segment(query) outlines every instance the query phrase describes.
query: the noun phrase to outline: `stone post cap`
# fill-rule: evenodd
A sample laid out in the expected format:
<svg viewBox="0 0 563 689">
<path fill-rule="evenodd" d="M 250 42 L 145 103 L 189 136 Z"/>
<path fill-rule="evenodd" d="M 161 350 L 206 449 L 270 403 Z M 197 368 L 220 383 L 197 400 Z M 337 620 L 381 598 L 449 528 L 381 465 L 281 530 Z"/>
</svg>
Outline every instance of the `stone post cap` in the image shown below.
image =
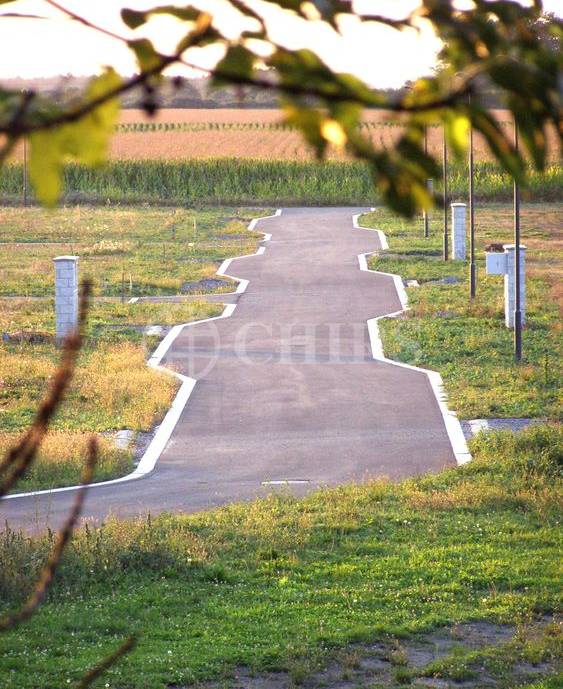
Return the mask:
<svg viewBox="0 0 563 689">
<path fill-rule="evenodd" d="M 66 256 L 60 256 L 53 258 L 54 263 L 55 262 L 60 261 L 78 261 L 79 257 L 75 256 L 68 255 Z"/>
<path fill-rule="evenodd" d="M 515 244 L 504 244 L 503 246 L 505 250 L 515 250 Z M 524 251 L 528 248 L 526 246 L 521 244 L 520 247 L 521 252 L 523 249 Z"/>
</svg>

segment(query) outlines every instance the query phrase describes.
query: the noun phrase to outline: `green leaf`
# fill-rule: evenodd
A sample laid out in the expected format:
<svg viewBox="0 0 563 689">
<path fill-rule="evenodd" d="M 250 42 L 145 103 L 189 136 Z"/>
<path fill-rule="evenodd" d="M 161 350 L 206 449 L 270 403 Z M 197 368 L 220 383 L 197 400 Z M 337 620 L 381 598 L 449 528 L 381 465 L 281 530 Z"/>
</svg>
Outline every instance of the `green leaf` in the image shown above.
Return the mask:
<svg viewBox="0 0 563 689">
<path fill-rule="evenodd" d="M 302 133 L 307 142 L 314 148 L 317 158 L 322 158 L 328 144 L 328 140 L 323 132 L 323 124 L 327 119 L 320 111 L 305 107 L 299 106 L 287 99 L 283 104 L 284 120 L 287 124 L 297 127 Z"/>
<path fill-rule="evenodd" d="M 135 29 L 145 24 L 148 18 L 147 13 L 142 11 L 139 11 L 127 8 L 121 9 L 121 17 L 124 23 L 131 29 Z"/>
<path fill-rule="evenodd" d="M 39 131 L 30 135 L 31 150 L 29 164 L 29 175 L 39 201 L 45 205 L 50 206 L 55 205 L 60 195 L 62 183 L 61 178 L 62 166 L 64 158 L 62 135 L 62 131 Z"/>
<path fill-rule="evenodd" d="M 250 50 L 240 45 L 234 45 L 229 48 L 224 56 L 219 62 L 216 67 L 217 74 L 214 76 L 212 82 L 213 86 L 221 86 L 230 83 L 229 78 L 250 78 L 252 74 L 256 57 Z"/>
<path fill-rule="evenodd" d="M 492 152 L 506 170 L 519 182 L 525 183 L 525 167 L 524 162 L 513 146 L 500 126 L 491 114 L 481 108 L 474 108 L 471 116 L 474 128 L 484 136 Z"/>
<path fill-rule="evenodd" d="M 448 143 L 454 154 L 460 157 L 467 152 L 469 141 L 469 135 L 471 124 L 469 117 L 464 113 L 450 112 L 445 117 L 446 136 Z"/>
<path fill-rule="evenodd" d="M 151 16 L 158 15 L 167 15 L 172 16 L 182 21 L 196 21 L 202 13 L 200 10 L 189 6 L 183 8 L 170 5 L 156 7 L 145 11 L 140 11 L 128 8 L 121 9 L 121 17 L 124 23 L 131 29 L 135 29 L 145 24 Z"/>
<path fill-rule="evenodd" d="M 30 136 L 31 149 L 30 158 L 30 178 L 40 201 L 48 206 L 52 206 L 57 202 L 62 186 L 62 172 L 64 163 L 68 161 L 78 162 L 91 166 L 99 165 L 105 161 L 110 137 L 113 133 L 118 119 L 120 105 L 117 98 L 112 98 L 103 102 L 79 120 L 54 129 L 34 132 Z M 86 103 L 96 101 L 113 92 L 121 83 L 121 77 L 112 69 L 107 69 L 104 73 L 90 82 L 86 94 Z"/>
<path fill-rule="evenodd" d="M 178 7 L 170 5 L 153 8 L 147 11 L 146 14 L 152 16 L 162 14 L 172 16 L 183 21 L 196 21 L 202 12 L 200 10 L 189 6 L 187 7 Z"/>
<path fill-rule="evenodd" d="M 127 45 L 132 49 L 136 56 L 139 67 L 142 71 L 149 71 L 158 67 L 162 60 L 160 56 L 149 39 L 145 38 L 129 40 Z"/>
</svg>

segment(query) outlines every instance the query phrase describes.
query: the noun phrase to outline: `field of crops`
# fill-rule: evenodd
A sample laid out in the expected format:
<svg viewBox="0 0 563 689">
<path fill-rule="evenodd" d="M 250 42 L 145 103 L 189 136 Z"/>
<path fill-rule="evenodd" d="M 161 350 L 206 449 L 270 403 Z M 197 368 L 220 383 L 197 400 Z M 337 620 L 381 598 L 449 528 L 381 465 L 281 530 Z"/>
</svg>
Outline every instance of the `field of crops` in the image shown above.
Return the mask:
<svg viewBox="0 0 563 689">
<path fill-rule="evenodd" d="M 73 165 L 66 167 L 63 203 L 109 203 L 132 204 L 142 202 L 186 206 L 219 205 L 266 205 L 270 206 L 311 205 L 373 205 L 379 201 L 368 167 L 357 161 L 332 161 L 322 164 L 312 161 L 242 159 L 228 158 L 177 160 L 130 160 L 112 161 L 99 170 Z M 479 201 L 509 201 L 512 195 L 512 180 L 492 163 L 482 162 L 476 165 L 476 196 Z M 543 175 L 532 173 L 530 177 L 530 199 L 536 201 L 558 201 L 563 187 L 563 169 L 558 165 L 551 165 Z M 23 175 L 22 165 L 7 165 L 0 169 L 0 202 L 19 205 L 22 201 Z M 467 169 L 465 164 L 454 164 L 449 169 L 449 185 L 452 201 L 462 201 L 467 199 Z"/>
<path fill-rule="evenodd" d="M 66 167 L 64 201 L 71 203 L 135 203 L 139 202 L 198 205 L 212 204 L 235 205 L 311 205 L 372 205 L 379 200 L 366 164 L 351 160 L 337 150 L 329 151 L 327 164 L 319 164 L 297 130 L 284 124 L 279 110 L 257 109 L 169 109 L 160 111 L 150 120 L 141 110 L 124 110 L 111 144 L 110 162 L 101 169 L 93 170 L 74 165 Z M 475 136 L 477 198 L 482 201 L 508 201 L 512 193 L 512 181 L 492 162 L 483 141 Z M 530 181 L 530 198 L 536 201 L 558 201 L 563 184 L 561 167 L 557 158 L 557 148 L 553 144 L 551 165 L 544 175 L 532 174 Z M 362 131 L 370 136 L 377 146 L 392 147 L 401 133 L 401 123 L 384 111 L 369 111 L 361 125 Z M 20 146 L 10 164 L 0 169 L 0 203 L 20 203 L 23 185 L 22 150 Z M 449 182 L 452 200 L 463 200 L 467 195 L 467 167 L 464 161 L 451 160 Z M 441 158 L 442 131 L 434 126 L 428 133 L 429 150 Z M 510 130 L 509 116 L 505 111 L 496 111 L 497 120 Z"/>
<path fill-rule="evenodd" d="M 112 141 L 110 156 L 112 160 L 136 160 L 155 159 L 159 160 L 204 159 L 222 157 L 268 160 L 310 160 L 315 156 L 298 131 L 282 123 L 281 111 L 264 109 L 166 109 L 159 112 L 155 118 L 148 119 L 142 110 L 124 110 L 115 136 Z M 367 111 L 361 126 L 363 133 L 370 136 L 376 146 L 393 146 L 402 131 L 401 120 L 393 119 L 387 111 Z M 441 149 L 441 128 L 430 127 L 428 137 L 429 150 L 437 154 Z M 491 156 L 482 138 L 478 134 L 475 138 L 475 153 L 477 161 L 490 161 Z M 510 131 L 510 117 L 506 111 L 498 110 L 495 114 L 499 122 Z M 329 158 L 341 160 L 347 156 L 334 149 L 329 151 Z M 14 161 L 22 161 L 22 150 L 20 146 L 14 157 Z M 557 157 L 554 151 L 553 160 Z"/>
<path fill-rule="evenodd" d="M 143 112 L 138 110 L 123 110 L 117 135 L 112 144 L 112 158 L 159 158 L 168 159 L 231 156 L 248 158 L 306 160 L 313 158 L 312 152 L 295 129 L 283 124 L 281 111 L 268 109 L 171 109 L 161 110 L 154 119 L 148 120 Z M 361 127 L 363 133 L 369 135 L 376 145 L 389 146 L 394 144 L 401 132 L 402 127 L 401 120 L 388 111 L 373 110 L 365 112 Z M 437 153 L 441 150 L 441 129 L 433 126 L 429 131 L 428 142 L 430 151 Z M 475 136 L 475 152 L 477 160 L 490 160 L 491 156 L 482 138 Z M 510 131 L 511 119 L 508 111 L 498 110 L 493 113 L 499 122 Z M 333 149 L 328 156 L 337 159 L 344 156 Z M 147 133 L 154 135 L 147 140 L 138 135 Z M 172 133 L 176 136 L 166 136 Z"/>
</svg>

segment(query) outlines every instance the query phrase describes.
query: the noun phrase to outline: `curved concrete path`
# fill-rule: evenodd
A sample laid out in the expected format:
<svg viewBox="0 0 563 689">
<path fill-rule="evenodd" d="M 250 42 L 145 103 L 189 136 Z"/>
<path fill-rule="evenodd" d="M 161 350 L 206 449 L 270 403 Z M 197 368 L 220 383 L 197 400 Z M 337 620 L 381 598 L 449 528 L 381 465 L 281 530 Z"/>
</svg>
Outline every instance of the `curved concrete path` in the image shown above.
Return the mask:
<svg viewBox="0 0 563 689">
<path fill-rule="evenodd" d="M 374 360 L 366 321 L 403 309 L 393 277 L 359 270 L 357 255 L 380 248 L 380 238 L 375 231 L 352 228 L 352 215 L 366 209 L 338 208 L 285 209 L 281 216 L 261 220 L 258 228 L 273 235 L 264 254 L 232 260 L 228 273 L 250 281 L 232 316 L 183 329 L 162 363 L 199 380 L 154 471 L 146 478 L 90 489 L 83 516 L 98 521 L 110 513 L 123 516 L 167 510 L 190 512 L 271 492 L 274 486 L 289 485 L 298 495 L 320 485 L 331 485 L 384 475 L 394 479 L 455 465 L 455 458 L 436 396 L 425 372 Z M 64 492 L 1 501 L 0 518 L 14 527 L 37 528 L 59 525 L 76 494 Z"/>
</svg>

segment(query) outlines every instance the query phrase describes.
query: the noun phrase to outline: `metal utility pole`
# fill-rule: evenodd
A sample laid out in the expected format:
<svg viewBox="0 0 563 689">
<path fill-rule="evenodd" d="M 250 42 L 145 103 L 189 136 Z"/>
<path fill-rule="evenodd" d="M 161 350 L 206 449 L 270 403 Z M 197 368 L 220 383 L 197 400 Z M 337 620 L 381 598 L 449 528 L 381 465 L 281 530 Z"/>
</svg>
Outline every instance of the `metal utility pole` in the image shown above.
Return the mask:
<svg viewBox="0 0 563 689">
<path fill-rule="evenodd" d="M 443 214 L 444 212 L 443 221 L 443 260 L 447 261 L 449 257 L 448 236 L 448 191 L 447 168 L 447 150 L 446 131 L 444 125 L 443 132 Z"/>
<path fill-rule="evenodd" d="M 427 238 L 429 237 L 429 218 L 428 211 L 424 210 L 423 214 L 424 230 L 424 237 Z M 428 138 L 427 125 L 424 128 L 424 152 L 426 156 L 428 152 Z"/>
<path fill-rule="evenodd" d="M 27 139 L 25 136 L 23 139 L 23 202 L 25 208 L 28 204 L 28 184 L 27 161 Z"/>
<path fill-rule="evenodd" d="M 515 178 L 514 183 L 514 225 L 515 263 L 514 267 L 515 271 L 514 290 L 515 288 L 514 331 L 514 354 L 516 362 L 520 362 L 522 357 L 522 325 L 521 302 L 520 248 L 520 194 L 519 185 Z M 514 121 L 514 145 L 517 153 L 519 149 L 518 128 L 516 121 Z"/>
<path fill-rule="evenodd" d="M 475 238 L 474 215 L 474 162 L 473 139 L 473 129 L 471 126 L 469 136 L 469 218 L 470 240 L 470 298 L 473 299 L 476 294 L 476 275 L 475 252 Z"/>
</svg>

